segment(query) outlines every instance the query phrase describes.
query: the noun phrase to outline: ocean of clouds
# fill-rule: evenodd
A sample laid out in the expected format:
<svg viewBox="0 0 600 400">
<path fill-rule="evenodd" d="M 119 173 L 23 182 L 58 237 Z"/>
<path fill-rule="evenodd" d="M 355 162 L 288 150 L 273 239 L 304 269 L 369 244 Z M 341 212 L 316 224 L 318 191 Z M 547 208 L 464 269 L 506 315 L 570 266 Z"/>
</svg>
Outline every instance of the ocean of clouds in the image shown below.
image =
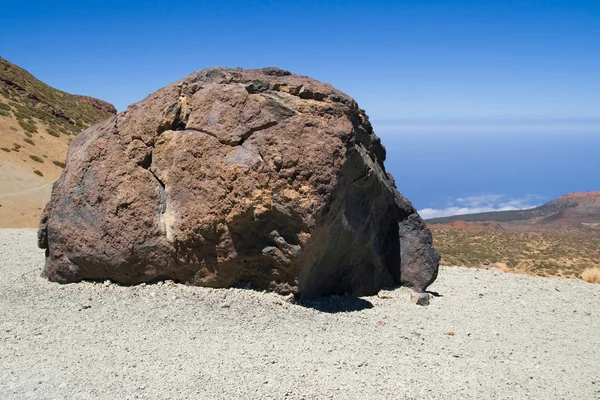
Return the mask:
<svg viewBox="0 0 600 400">
<path fill-rule="evenodd" d="M 432 208 L 425 208 L 418 211 L 423 219 L 427 219 L 484 212 L 518 210 L 537 207 L 540 203 L 541 197 L 536 195 L 527 195 L 520 198 L 509 198 L 505 195 L 491 194 L 485 194 L 483 195 L 471 196 L 458 198 L 450 201 L 447 207 L 438 209 Z"/>
</svg>

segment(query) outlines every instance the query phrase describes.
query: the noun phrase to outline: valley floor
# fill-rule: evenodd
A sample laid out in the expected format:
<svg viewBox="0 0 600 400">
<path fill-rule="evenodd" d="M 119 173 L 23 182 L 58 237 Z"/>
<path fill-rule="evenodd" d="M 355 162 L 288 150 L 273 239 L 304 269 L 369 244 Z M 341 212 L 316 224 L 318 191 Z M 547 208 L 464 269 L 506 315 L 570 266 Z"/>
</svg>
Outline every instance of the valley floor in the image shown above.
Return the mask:
<svg viewBox="0 0 600 400">
<path fill-rule="evenodd" d="M 65 285 L 53 284 L 40 277 L 44 253 L 36 247 L 36 230 L 1 229 L 0 240 L 0 399 L 134 399 L 232 398 L 297 399 L 482 399 L 554 398 L 600 399 L 600 285 L 573 279 L 545 278 L 460 267 L 442 267 L 437 281 L 429 288 L 439 294 L 427 308 L 410 304 L 408 289 L 393 289 L 382 295 L 358 299 L 334 297 L 305 306 L 287 303 L 282 296 L 240 289 L 219 290 L 164 283 L 126 287 L 113 284 L 88 282 Z"/>
</svg>

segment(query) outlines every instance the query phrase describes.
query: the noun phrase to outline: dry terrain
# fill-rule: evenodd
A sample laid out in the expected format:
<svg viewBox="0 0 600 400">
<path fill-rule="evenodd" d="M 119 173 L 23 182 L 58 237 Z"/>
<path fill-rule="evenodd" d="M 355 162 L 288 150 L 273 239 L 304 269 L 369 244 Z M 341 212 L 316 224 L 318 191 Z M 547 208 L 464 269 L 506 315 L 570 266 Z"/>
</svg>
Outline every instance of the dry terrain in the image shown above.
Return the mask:
<svg viewBox="0 0 600 400">
<path fill-rule="evenodd" d="M 438 279 L 430 288 L 438 294 L 426 308 L 409 303 L 409 290 L 394 287 L 375 296 L 359 298 L 333 297 L 302 305 L 287 302 L 283 296 L 245 289 L 216 289 L 186 286 L 169 282 L 124 287 L 110 282 L 83 282 L 65 285 L 49 282 L 40 276 L 45 255 L 36 246 L 36 230 L 0 230 L 0 364 L 0 399 L 12 399 L 456 399 L 600 399 L 600 377 L 598 372 L 600 353 L 600 286 L 575 279 L 544 278 L 462 267 L 442 267 Z"/>
<path fill-rule="evenodd" d="M 41 210 L 49 199 L 52 184 L 62 173 L 68 145 L 74 135 L 96 122 L 103 120 L 116 111 L 112 105 L 89 97 L 73 95 L 54 89 L 38 80 L 26 71 L 0 57 L 0 227 L 33 227 L 38 224 Z"/>
<path fill-rule="evenodd" d="M 587 269 L 587 275 L 596 268 L 600 268 L 600 191 L 568 194 L 534 209 L 483 213 L 440 218 L 427 221 L 434 237 L 434 244 L 441 254 L 443 264 L 498 268 L 508 272 L 517 272 L 535 275 L 581 278 Z"/>
<path fill-rule="evenodd" d="M 487 230 L 459 229 L 430 225 L 434 238 L 434 245 L 442 255 L 442 264 L 449 265 L 462 265 L 476 267 L 498 267 L 508 271 L 542 276 L 579 277 L 588 268 L 600 267 L 600 234 L 583 235 L 572 232 L 515 232 L 499 230 Z"/>
</svg>

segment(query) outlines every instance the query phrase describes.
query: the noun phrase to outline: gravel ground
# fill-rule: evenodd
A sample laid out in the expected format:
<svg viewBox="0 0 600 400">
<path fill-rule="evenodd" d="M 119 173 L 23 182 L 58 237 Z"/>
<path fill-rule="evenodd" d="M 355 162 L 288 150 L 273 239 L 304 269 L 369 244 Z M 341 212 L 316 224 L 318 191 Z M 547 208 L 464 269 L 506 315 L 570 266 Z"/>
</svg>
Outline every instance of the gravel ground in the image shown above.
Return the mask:
<svg viewBox="0 0 600 400">
<path fill-rule="evenodd" d="M 600 399 L 600 285 L 577 280 L 540 278 L 458 267 L 444 267 L 431 289 L 439 294 L 427 308 L 409 303 L 409 291 L 402 288 L 359 299 L 335 297 L 303 305 L 288 303 L 283 296 L 241 289 L 208 289 L 165 282 L 131 287 L 91 282 L 65 285 L 53 284 L 40 277 L 44 254 L 35 247 L 35 230 L 0 230 L 0 399 L 240 399 L 402 399 L 539 398 Z"/>
</svg>

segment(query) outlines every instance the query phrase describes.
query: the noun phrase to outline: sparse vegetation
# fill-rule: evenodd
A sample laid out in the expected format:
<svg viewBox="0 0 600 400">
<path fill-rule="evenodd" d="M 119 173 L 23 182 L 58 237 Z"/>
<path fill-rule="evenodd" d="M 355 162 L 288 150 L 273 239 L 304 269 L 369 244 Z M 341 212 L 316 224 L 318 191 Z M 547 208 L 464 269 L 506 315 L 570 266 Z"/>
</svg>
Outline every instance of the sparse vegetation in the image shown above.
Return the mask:
<svg viewBox="0 0 600 400">
<path fill-rule="evenodd" d="M 26 131 L 23 133 L 29 138 L 31 138 L 33 135 L 30 133 Z"/>
<path fill-rule="evenodd" d="M 15 127 L 14 126 L 10 126 L 10 128 L 11 130 L 16 132 L 17 131 L 19 130 Z"/>
<path fill-rule="evenodd" d="M 26 71 L 0 57 L 0 75 L 4 79 L 0 81 L 0 88 L 4 97 L 9 99 L 8 104 L 1 103 L 0 108 L 2 115 L 12 111 L 21 126 L 27 131 L 33 133 L 37 131 L 34 121 L 42 124 L 56 133 L 60 132 L 66 135 L 74 135 L 95 123 L 103 120 L 111 115 L 111 106 L 98 100 L 82 96 L 72 95 L 55 89 L 38 80 Z M 11 81 L 10 85 L 4 84 Z"/>
<path fill-rule="evenodd" d="M 38 162 L 39 163 L 44 163 L 44 160 L 41 158 L 35 155 L 30 155 L 29 157 L 34 161 Z"/>
<path fill-rule="evenodd" d="M 60 137 L 60 134 L 54 130 L 50 128 L 47 131 L 48 134 L 54 137 Z"/>
<path fill-rule="evenodd" d="M 55 165 L 61 168 L 65 168 L 65 163 L 58 161 L 54 160 L 53 163 Z"/>
<path fill-rule="evenodd" d="M 19 119 L 18 122 L 21 127 L 27 132 L 32 133 L 37 133 L 37 128 L 35 124 L 32 120 L 26 121 Z"/>
<path fill-rule="evenodd" d="M 3 116 L 9 116 L 10 114 L 11 108 L 9 105 L 2 102 L 0 102 L 0 115 Z"/>
<path fill-rule="evenodd" d="M 584 281 L 591 283 L 596 283 L 600 284 L 600 267 L 594 267 L 592 268 L 587 268 L 582 272 L 581 277 Z"/>
<path fill-rule="evenodd" d="M 497 268 L 507 271 L 541 276 L 582 277 L 582 272 L 587 269 L 600 268 L 600 234 L 585 235 L 574 233 L 567 233 L 557 234 L 537 232 L 516 232 L 493 230 L 470 230 L 439 228 L 434 225 L 431 228 L 434 238 L 434 245 L 442 255 L 442 262 L 446 265 L 461 265 L 475 267 L 491 264 L 495 264 Z"/>
<path fill-rule="evenodd" d="M 10 152 L 11 150 L 11 149 L 4 147 L 3 147 L 0 149 L 6 152 Z"/>
<path fill-rule="evenodd" d="M 36 169 L 36 170 L 33 171 L 33 173 L 42 177 L 43 177 L 43 173 L 40 171 Z"/>
<path fill-rule="evenodd" d="M 24 141 L 25 142 L 27 143 L 35 146 L 35 142 L 32 140 L 28 138 L 25 138 Z"/>
</svg>

